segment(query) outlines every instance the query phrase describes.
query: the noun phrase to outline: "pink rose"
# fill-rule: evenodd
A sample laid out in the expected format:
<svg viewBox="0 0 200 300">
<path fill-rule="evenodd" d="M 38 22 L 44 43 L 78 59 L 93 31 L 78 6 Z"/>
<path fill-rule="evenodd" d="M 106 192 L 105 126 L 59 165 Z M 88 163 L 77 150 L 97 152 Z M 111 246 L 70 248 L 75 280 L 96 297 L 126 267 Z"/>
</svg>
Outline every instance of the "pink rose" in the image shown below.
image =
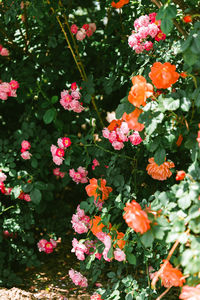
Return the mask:
<svg viewBox="0 0 200 300">
<path fill-rule="evenodd" d="M 79 30 L 76 34 L 76 39 L 80 41 L 82 41 L 86 36 L 86 31 L 83 29 Z"/>
<path fill-rule="evenodd" d="M 29 151 L 24 151 L 26 152 L 21 153 L 21 157 L 25 160 L 26 160 L 30 159 L 32 155 Z"/>
<path fill-rule="evenodd" d="M 76 24 L 72 24 L 74 25 L 71 25 L 71 32 L 74 34 L 76 34 L 78 30 L 78 28 Z"/>
<path fill-rule="evenodd" d="M 120 261 L 125 261 L 126 260 L 126 256 L 124 252 L 125 251 L 123 251 L 119 248 L 117 248 L 114 252 L 114 256 L 115 260 L 119 261 L 122 262 Z"/>
</svg>

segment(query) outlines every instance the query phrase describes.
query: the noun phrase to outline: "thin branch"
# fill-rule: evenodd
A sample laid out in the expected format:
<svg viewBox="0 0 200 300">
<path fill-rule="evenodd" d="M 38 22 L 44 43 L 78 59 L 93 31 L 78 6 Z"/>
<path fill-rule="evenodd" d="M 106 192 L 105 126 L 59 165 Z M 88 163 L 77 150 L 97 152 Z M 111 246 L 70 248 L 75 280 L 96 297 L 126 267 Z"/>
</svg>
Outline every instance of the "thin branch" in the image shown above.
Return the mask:
<svg viewBox="0 0 200 300">
<path fill-rule="evenodd" d="M 163 298 L 164 294 L 165 296 L 171 288 L 172 287 L 167 288 L 156 300 L 161 300 L 159 299 Z"/>
</svg>

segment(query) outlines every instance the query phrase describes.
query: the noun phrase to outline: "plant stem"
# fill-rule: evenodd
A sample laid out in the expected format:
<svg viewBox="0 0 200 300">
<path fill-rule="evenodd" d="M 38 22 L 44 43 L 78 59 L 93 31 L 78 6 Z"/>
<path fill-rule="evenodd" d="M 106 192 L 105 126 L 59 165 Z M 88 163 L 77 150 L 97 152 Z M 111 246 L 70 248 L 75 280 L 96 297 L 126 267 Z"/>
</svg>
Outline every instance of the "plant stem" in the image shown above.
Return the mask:
<svg viewBox="0 0 200 300">
<path fill-rule="evenodd" d="M 0 215 L 1 215 L 6 211 L 12 208 L 14 208 L 14 206 L 9 206 L 11 207 L 8 207 L 1 212 L 0 211 Z"/>
<path fill-rule="evenodd" d="M 168 288 L 157 298 L 155 299 L 157 300 L 161 300 L 159 299 L 163 298 L 164 295 L 168 293 L 168 291 L 172 288 L 170 287 Z"/>
</svg>

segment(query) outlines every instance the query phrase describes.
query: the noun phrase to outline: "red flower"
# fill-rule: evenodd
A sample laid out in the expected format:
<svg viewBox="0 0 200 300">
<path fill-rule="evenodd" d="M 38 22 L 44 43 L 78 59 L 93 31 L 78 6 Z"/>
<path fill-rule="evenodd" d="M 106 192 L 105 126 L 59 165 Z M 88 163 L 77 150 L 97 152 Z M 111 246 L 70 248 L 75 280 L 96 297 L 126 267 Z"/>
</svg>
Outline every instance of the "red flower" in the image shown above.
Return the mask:
<svg viewBox="0 0 200 300">
<path fill-rule="evenodd" d="M 159 62 L 155 62 L 151 68 L 151 72 L 149 73 L 149 77 L 150 77 L 153 83 L 156 87 L 156 88 L 161 89 L 161 88 L 166 89 L 168 88 L 178 80 L 179 76 L 179 74 L 174 70 L 176 70 L 176 66 L 174 65 L 172 65 L 168 62 L 167 62 L 163 64 Z"/>
<path fill-rule="evenodd" d="M 134 200 L 133 199 L 131 203 L 126 203 L 126 207 L 124 209 L 125 213 L 123 216 L 123 217 L 130 228 L 132 228 L 135 232 L 139 232 L 142 234 L 149 230 L 150 228 L 150 221 L 145 211 L 142 210 L 140 205 Z"/>
<path fill-rule="evenodd" d="M 180 171 L 178 171 L 176 176 L 176 180 L 179 181 L 184 179 L 186 175 L 186 173 L 182 170 Z"/>
<path fill-rule="evenodd" d="M 63 157 L 65 155 L 65 151 L 61 148 L 58 148 L 56 151 L 56 155 L 59 157 Z"/>
<path fill-rule="evenodd" d="M 183 21 L 186 23 L 188 23 L 192 22 L 192 17 L 189 15 L 183 17 Z"/>
<path fill-rule="evenodd" d="M 167 288 L 174 286 L 183 286 L 183 284 L 185 281 L 185 280 L 181 271 L 175 268 L 167 261 L 167 263 L 165 267 L 159 277 L 160 277 L 162 285 L 166 287 Z M 159 266 L 161 267 L 164 265 L 162 264 Z M 165 260 L 162 261 L 165 262 Z"/>
</svg>

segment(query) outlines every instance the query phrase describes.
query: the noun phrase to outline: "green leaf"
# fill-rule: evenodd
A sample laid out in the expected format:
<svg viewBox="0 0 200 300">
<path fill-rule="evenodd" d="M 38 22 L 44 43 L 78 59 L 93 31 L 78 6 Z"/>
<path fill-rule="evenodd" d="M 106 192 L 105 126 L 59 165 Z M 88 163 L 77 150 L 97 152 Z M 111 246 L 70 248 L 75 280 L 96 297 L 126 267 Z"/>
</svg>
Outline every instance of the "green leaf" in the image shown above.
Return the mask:
<svg viewBox="0 0 200 300">
<path fill-rule="evenodd" d="M 152 246 L 154 239 L 154 238 L 153 234 L 151 230 L 149 230 L 141 236 L 141 240 L 144 246 L 147 248 Z"/>
<path fill-rule="evenodd" d="M 20 196 L 21 190 L 21 186 L 16 186 L 12 189 L 11 194 L 12 196 L 13 194 L 15 199 L 18 198 L 19 194 Z"/>
<path fill-rule="evenodd" d="M 126 257 L 129 263 L 133 265 L 136 265 L 136 256 L 131 253 L 127 252 L 129 253 L 126 253 Z"/>
<path fill-rule="evenodd" d="M 37 168 L 38 166 L 38 162 L 36 158 L 34 157 L 32 157 L 31 161 L 31 165 L 33 168 Z"/>
<path fill-rule="evenodd" d="M 80 206 L 81 209 L 88 210 L 89 206 L 87 202 L 85 201 L 81 201 Z"/>
<path fill-rule="evenodd" d="M 173 22 L 171 18 L 166 17 L 162 19 L 161 24 L 161 29 L 166 35 L 170 33 L 172 31 L 173 27 Z"/>
<path fill-rule="evenodd" d="M 43 117 L 43 120 L 45 124 L 50 124 L 54 119 L 56 115 L 56 109 L 54 108 L 50 108 L 52 109 L 48 109 L 45 113 Z"/>
<path fill-rule="evenodd" d="M 160 165 L 164 163 L 166 156 L 166 152 L 164 148 L 159 147 L 156 151 L 154 156 L 154 160 L 156 164 Z"/>
<path fill-rule="evenodd" d="M 177 14 L 177 10 L 175 5 L 168 5 L 166 9 L 166 13 L 168 17 L 173 18 L 175 18 Z"/>
<path fill-rule="evenodd" d="M 180 104 L 180 100 L 178 99 L 175 100 L 174 98 L 167 98 L 163 99 L 163 104 L 166 110 L 171 110 L 173 111 L 179 108 Z"/>
<path fill-rule="evenodd" d="M 107 256 L 109 259 L 113 258 L 113 247 L 111 246 L 107 254 Z"/>
<path fill-rule="evenodd" d="M 33 188 L 35 189 L 32 189 L 31 194 L 30 192 L 31 201 L 36 204 L 38 205 L 40 203 L 42 196 L 41 192 L 37 188 Z"/>
<path fill-rule="evenodd" d="M 181 199 L 180 197 L 178 201 L 178 205 L 182 210 L 183 208 L 183 210 L 188 208 L 189 206 L 190 208 L 191 203 L 191 199 L 189 197 L 188 192 L 185 196 L 181 196 Z"/>
<path fill-rule="evenodd" d="M 33 186 L 33 184 L 29 183 L 28 183 L 22 186 L 22 188 L 23 192 L 28 193 L 32 190 Z"/>
<path fill-rule="evenodd" d="M 125 111 L 128 114 L 134 111 L 134 106 L 128 101 L 127 101 L 124 103 L 119 104 L 116 110 L 116 115 L 117 119 L 120 119 Z"/>
<path fill-rule="evenodd" d="M 58 101 L 59 97 L 58 99 L 58 96 L 53 96 L 51 99 L 51 103 L 54 104 Z"/>
</svg>

